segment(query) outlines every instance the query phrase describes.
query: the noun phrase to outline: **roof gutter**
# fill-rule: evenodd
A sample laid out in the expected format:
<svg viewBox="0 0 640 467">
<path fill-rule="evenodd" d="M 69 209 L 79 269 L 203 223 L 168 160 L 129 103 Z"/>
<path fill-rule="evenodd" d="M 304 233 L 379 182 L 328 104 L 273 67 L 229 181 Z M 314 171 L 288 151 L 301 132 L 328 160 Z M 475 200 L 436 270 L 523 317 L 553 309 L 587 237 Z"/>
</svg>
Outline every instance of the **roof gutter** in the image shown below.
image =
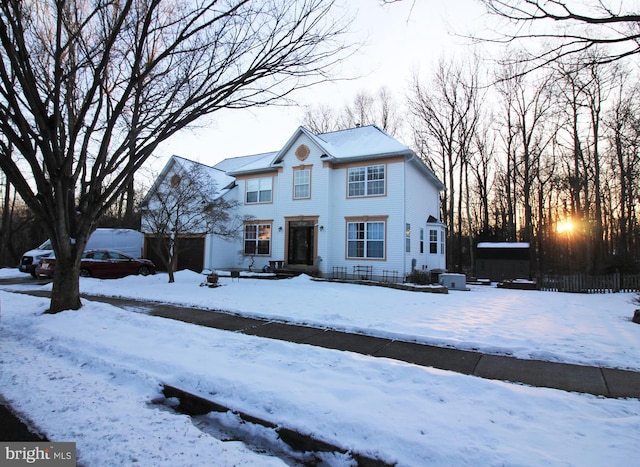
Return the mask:
<svg viewBox="0 0 640 467">
<path fill-rule="evenodd" d="M 280 167 L 276 166 L 269 166 L 265 167 L 247 170 L 239 170 L 226 172 L 227 175 L 235 177 L 245 175 L 251 175 L 263 173 L 269 173 L 278 172 Z"/>
<path fill-rule="evenodd" d="M 342 164 L 347 163 L 365 161 L 393 157 L 404 156 L 406 161 L 407 156 L 412 152 L 410 151 L 395 151 L 393 152 L 381 153 L 373 155 L 369 154 L 365 154 L 348 157 L 337 157 L 329 155 L 321 159 L 330 162 L 337 164 Z"/>
</svg>

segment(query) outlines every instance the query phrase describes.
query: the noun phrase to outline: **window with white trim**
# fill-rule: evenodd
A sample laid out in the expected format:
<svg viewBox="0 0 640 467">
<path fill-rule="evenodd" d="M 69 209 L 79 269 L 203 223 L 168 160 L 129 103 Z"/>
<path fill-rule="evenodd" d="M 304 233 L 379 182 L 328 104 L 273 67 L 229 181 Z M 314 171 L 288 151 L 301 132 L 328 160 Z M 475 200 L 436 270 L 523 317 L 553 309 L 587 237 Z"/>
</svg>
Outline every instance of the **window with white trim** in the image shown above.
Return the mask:
<svg viewBox="0 0 640 467">
<path fill-rule="evenodd" d="M 429 253 L 432 254 L 437 254 L 438 250 L 438 231 L 435 229 L 430 229 L 429 232 Z"/>
<path fill-rule="evenodd" d="M 440 233 L 440 244 L 441 242 L 440 249 L 441 247 L 440 251 L 441 255 L 444 255 L 445 253 L 445 234 L 444 230 L 441 230 Z"/>
<path fill-rule="evenodd" d="M 271 237 L 271 224 L 266 224 L 254 223 L 252 224 L 245 224 L 244 229 L 244 255 L 270 255 Z"/>
<path fill-rule="evenodd" d="M 379 259 L 384 258 L 385 246 L 385 221 L 374 221 L 370 222 L 347 222 L 347 258 L 366 258 Z"/>
<path fill-rule="evenodd" d="M 406 253 L 410 253 L 411 251 L 411 226 L 408 222 L 406 225 L 405 238 L 405 249 Z"/>
<path fill-rule="evenodd" d="M 295 169 L 293 173 L 294 178 L 293 183 L 293 199 L 306 199 L 310 198 L 311 194 L 310 190 L 311 184 L 311 169 Z"/>
<path fill-rule="evenodd" d="M 246 196 L 245 200 L 247 204 L 264 203 L 268 203 L 272 201 L 272 191 L 273 177 L 263 177 L 261 178 L 252 178 L 246 180 Z"/>
<path fill-rule="evenodd" d="M 377 196 L 385 194 L 385 164 L 361 167 L 353 167 L 348 169 L 348 197 Z"/>
<path fill-rule="evenodd" d="M 424 253 L 424 229 L 422 228 L 420 228 L 420 252 L 421 254 Z"/>
</svg>

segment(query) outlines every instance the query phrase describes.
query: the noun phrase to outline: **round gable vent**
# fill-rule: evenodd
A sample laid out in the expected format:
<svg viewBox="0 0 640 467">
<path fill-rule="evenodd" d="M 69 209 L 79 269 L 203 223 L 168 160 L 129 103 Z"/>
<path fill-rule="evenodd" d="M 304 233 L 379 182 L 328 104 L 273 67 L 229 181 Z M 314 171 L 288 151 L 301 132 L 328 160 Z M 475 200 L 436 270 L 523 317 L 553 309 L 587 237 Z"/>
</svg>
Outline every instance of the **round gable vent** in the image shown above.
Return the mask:
<svg viewBox="0 0 640 467">
<path fill-rule="evenodd" d="M 300 144 L 302 145 L 298 146 L 295 152 L 296 157 L 301 161 L 303 161 L 309 157 L 310 151 L 309 147 L 304 144 Z"/>
</svg>

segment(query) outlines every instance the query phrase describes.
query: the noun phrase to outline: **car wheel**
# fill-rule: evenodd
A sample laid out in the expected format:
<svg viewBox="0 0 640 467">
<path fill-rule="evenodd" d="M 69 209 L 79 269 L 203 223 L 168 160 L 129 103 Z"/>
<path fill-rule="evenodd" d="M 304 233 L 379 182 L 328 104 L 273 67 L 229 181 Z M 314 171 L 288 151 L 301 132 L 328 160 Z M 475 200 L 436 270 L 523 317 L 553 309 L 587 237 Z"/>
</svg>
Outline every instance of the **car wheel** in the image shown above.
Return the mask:
<svg viewBox="0 0 640 467">
<path fill-rule="evenodd" d="M 138 270 L 138 275 L 146 276 L 150 274 L 150 269 L 146 266 L 141 266 Z"/>
<path fill-rule="evenodd" d="M 91 274 L 89 270 L 85 268 L 81 268 L 80 271 L 80 276 L 83 277 L 91 277 Z"/>
</svg>

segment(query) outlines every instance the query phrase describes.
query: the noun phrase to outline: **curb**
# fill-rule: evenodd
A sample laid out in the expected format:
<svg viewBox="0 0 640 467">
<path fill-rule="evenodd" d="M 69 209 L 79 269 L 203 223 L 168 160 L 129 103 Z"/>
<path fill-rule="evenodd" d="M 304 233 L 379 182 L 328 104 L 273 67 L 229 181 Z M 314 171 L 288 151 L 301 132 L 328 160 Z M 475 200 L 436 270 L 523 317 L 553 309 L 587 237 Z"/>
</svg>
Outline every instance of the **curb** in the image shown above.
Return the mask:
<svg viewBox="0 0 640 467">
<path fill-rule="evenodd" d="M 308 434 L 304 434 L 292 429 L 277 425 L 265 420 L 240 411 L 233 410 L 216 402 L 209 400 L 170 385 L 164 383 L 162 391 L 166 398 L 176 398 L 181 402 L 177 408 L 180 412 L 190 415 L 204 415 L 211 412 L 230 412 L 238 416 L 245 422 L 260 425 L 266 428 L 272 429 L 277 433 L 279 438 L 297 452 L 314 452 L 348 454 L 354 459 L 359 467 L 390 467 L 395 465 L 348 450 L 316 438 Z"/>
</svg>

